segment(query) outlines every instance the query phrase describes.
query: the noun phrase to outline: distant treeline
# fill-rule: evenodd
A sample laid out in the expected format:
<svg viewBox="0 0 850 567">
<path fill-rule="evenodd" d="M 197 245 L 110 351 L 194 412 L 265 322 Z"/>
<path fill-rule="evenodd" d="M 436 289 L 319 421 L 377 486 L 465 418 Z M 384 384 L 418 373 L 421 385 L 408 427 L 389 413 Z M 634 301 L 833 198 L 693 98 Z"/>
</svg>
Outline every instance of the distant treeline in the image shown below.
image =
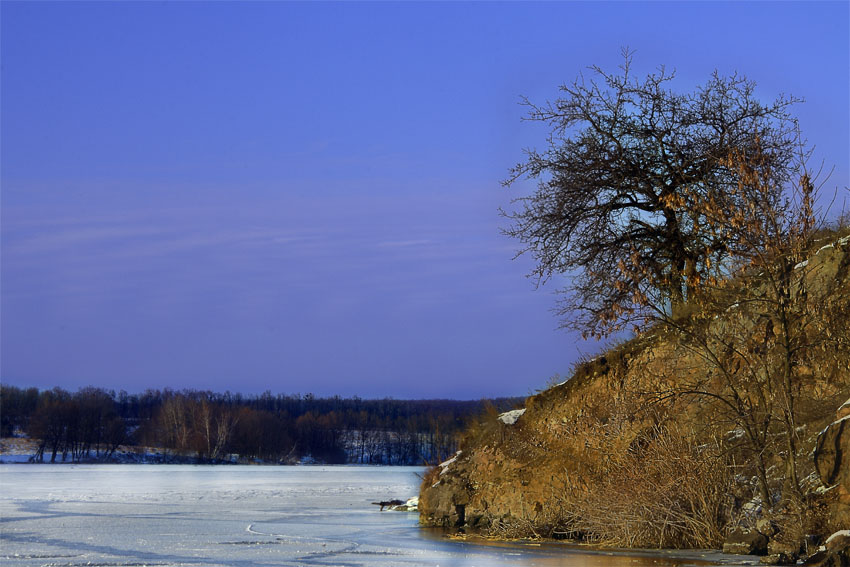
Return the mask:
<svg viewBox="0 0 850 567">
<path fill-rule="evenodd" d="M 111 460 L 120 445 L 156 448 L 164 461 L 193 459 L 200 462 L 247 461 L 290 463 L 307 458 L 320 462 L 401 465 L 416 465 L 440 460 L 455 451 L 468 419 L 480 414 L 490 404 L 501 410 L 511 409 L 521 399 L 513 397 L 478 401 L 333 398 L 318 398 L 311 395 L 274 395 L 269 392 L 257 396 L 189 390 L 149 390 L 137 395 L 91 387 L 72 392 L 58 388 L 47 390 L 1 385 L 0 390 L 0 435 L 7 438 L 19 431 L 40 442 L 34 460 L 49 462 L 66 461 Z"/>
</svg>

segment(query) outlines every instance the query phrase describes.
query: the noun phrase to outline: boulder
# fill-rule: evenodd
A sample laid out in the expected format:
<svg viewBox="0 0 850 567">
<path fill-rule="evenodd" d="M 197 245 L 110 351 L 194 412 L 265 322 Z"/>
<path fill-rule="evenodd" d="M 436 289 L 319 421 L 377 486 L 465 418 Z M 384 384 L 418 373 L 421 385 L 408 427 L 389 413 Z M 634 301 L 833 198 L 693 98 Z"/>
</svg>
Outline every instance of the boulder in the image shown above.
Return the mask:
<svg viewBox="0 0 850 567">
<path fill-rule="evenodd" d="M 771 540 L 768 544 L 768 548 L 767 550 L 768 554 L 783 554 L 789 556 L 798 556 L 802 545 L 799 543 L 791 543 L 779 540 Z"/>
<path fill-rule="evenodd" d="M 850 557 L 847 553 L 841 554 L 833 554 L 825 551 L 820 551 L 806 560 L 802 565 L 806 567 L 850 567 Z"/>
<path fill-rule="evenodd" d="M 418 511 L 418 507 L 419 497 L 412 497 L 405 502 L 401 504 L 391 506 L 389 509 L 395 511 L 415 512 Z"/>
<path fill-rule="evenodd" d="M 842 530 L 832 534 L 825 542 L 825 547 L 827 551 L 832 552 L 850 549 L 850 530 Z"/>
<path fill-rule="evenodd" d="M 739 527 L 731 529 L 723 545 L 723 553 L 746 555 L 766 555 L 768 550 L 768 538 L 757 530 Z"/>
<path fill-rule="evenodd" d="M 767 555 L 761 559 L 761 564 L 778 565 L 791 565 L 796 564 L 799 554 L 800 544 L 793 544 L 778 540 L 770 540 L 767 547 Z"/>
<path fill-rule="evenodd" d="M 814 461 L 817 472 L 823 485 L 835 491 L 834 504 L 832 514 L 838 525 L 850 525 L 850 399 L 839 408 L 835 420 L 820 433 L 814 453 Z"/>
<path fill-rule="evenodd" d="M 789 555 L 782 553 L 775 554 L 769 554 L 760 558 L 760 563 L 766 565 L 795 565 L 797 561 L 796 555 Z"/>
<path fill-rule="evenodd" d="M 803 565 L 810 567 L 850 567 L 850 530 L 842 530 L 831 535 L 826 541 L 821 551 L 820 551 L 805 561 Z"/>
<path fill-rule="evenodd" d="M 816 469 L 824 485 L 831 486 L 838 484 L 848 485 L 850 470 L 845 466 L 841 466 L 848 463 L 850 447 L 850 416 L 845 416 L 836 420 L 824 429 L 818 437 L 814 455 Z"/>
</svg>

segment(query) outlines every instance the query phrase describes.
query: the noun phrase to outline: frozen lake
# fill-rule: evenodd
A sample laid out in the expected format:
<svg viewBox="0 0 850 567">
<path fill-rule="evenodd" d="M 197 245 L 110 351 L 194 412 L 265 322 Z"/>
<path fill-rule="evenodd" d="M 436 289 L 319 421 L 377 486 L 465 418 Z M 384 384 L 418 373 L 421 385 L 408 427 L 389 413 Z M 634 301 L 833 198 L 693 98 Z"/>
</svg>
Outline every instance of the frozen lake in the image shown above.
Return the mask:
<svg viewBox="0 0 850 567">
<path fill-rule="evenodd" d="M 388 567 L 433 566 L 452 567 L 552 566 L 577 567 L 658 567 L 705 564 L 703 559 L 744 564 L 727 556 L 692 554 L 680 560 L 665 554 L 609 554 L 570 549 L 559 545 L 487 545 L 448 540 L 431 531 L 419 529 L 416 513 L 380 511 L 373 501 L 414 496 L 418 490 L 420 468 L 406 467 L 309 466 L 293 467 L 149 465 L 6 465 L 0 466 L 0 563 L 5 566 L 222 566 L 245 565 Z"/>
</svg>

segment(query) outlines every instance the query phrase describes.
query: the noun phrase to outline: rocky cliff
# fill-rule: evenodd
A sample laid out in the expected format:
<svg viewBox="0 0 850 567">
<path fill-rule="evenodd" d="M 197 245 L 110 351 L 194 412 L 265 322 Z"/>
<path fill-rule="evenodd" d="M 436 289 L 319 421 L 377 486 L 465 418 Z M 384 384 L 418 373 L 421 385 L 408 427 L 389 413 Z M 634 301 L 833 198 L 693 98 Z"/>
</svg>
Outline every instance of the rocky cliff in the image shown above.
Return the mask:
<svg viewBox="0 0 850 567">
<path fill-rule="evenodd" d="M 747 433 L 725 418 L 724 400 L 710 395 L 689 395 L 681 384 L 700 384 L 703 392 L 719 391 L 718 376 L 711 372 L 695 347 L 668 330 L 657 328 L 578 366 L 569 379 L 528 398 L 523 407 L 507 414 L 484 416 L 469 432 L 458 454 L 426 474 L 420 494 L 420 520 L 423 524 L 478 531 L 500 536 L 570 538 L 637 546 L 688 547 L 718 546 L 734 525 L 752 524 L 768 514 L 789 518 L 802 512 L 778 505 L 783 489 L 781 447 L 763 463 L 771 490 L 770 503 L 758 497 L 756 472 L 748 463 L 759 457 L 738 441 Z M 806 510 L 819 507 L 810 502 L 822 493 L 828 510 L 815 519 L 799 520 L 799 530 L 828 530 L 850 519 L 850 445 L 850 402 L 850 361 L 834 355 L 810 358 L 808 366 L 800 367 L 794 388 L 798 420 L 795 429 L 798 470 Z M 808 300 L 824 311 L 825 334 L 847 332 L 840 322 L 848 319 L 850 239 L 844 238 L 815 249 L 806 267 L 810 274 Z M 773 443 L 781 433 L 766 431 L 765 443 Z"/>
<path fill-rule="evenodd" d="M 833 515 L 840 525 L 850 528 L 850 398 L 841 405 L 835 416 L 835 420 L 826 427 L 819 435 L 814 453 L 814 463 L 821 482 L 825 489 L 834 493 Z"/>
</svg>

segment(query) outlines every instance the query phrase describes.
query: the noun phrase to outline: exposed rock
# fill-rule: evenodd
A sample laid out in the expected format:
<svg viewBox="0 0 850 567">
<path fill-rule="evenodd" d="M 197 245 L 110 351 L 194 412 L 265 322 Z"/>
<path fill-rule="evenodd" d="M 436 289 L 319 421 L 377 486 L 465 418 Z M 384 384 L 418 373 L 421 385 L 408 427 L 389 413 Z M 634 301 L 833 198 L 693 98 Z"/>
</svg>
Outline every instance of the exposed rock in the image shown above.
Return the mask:
<svg viewBox="0 0 850 567">
<path fill-rule="evenodd" d="M 798 543 L 790 543 L 779 540 L 770 540 L 767 547 L 767 555 L 761 559 L 761 563 L 773 565 L 785 565 L 796 564 L 798 558 L 801 545 Z M 759 524 L 763 523 L 760 520 Z"/>
<path fill-rule="evenodd" d="M 808 559 L 801 565 L 808 567 L 850 567 L 850 554 L 846 551 L 839 553 L 832 553 L 825 551 L 820 551 Z"/>
<path fill-rule="evenodd" d="M 438 465 L 440 468 L 440 475 L 446 473 L 451 465 L 456 462 L 458 458 L 462 453 L 459 449 L 454 456 Z"/>
<path fill-rule="evenodd" d="M 768 551 L 768 540 L 766 536 L 756 530 L 738 527 L 740 528 L 733 528 L 729 533 L 723 545 L 723 552 L 729 554 L 752 555 L 766 555 Z"/>
<path fill-rule="evenodd" d="M 850 399 L 849 399 L 840 406 L 836 414 L 836 421 L 844 418 L 850 416 Z"/>
<path fill-rule="evenodd" d="M 768 554 L 760 559 L 760 564 L 771 565 L 794 565 L 797 561 L 797 555 L 792 555 L 790 556 L 783 553 L 778 553 L 776 554 Z"/>
<path fill-rule="evenodd" d="M 850 549 L 850 530 L 842 530 L 832 534 L 826 541 L 824 547 L 829 552 L 837 552 Z"/>
<path fill-rule="evenodd" d="M 799 543 L 791 543 L 779 540 L 770 540 L 768 544 L 768 554 L 781 554 L 798 556 L 801 546 Z"/>
<path fill-rule="evenodd" d="M 418 507 L 419 497 L 412 497 L 406 501 L 406 502 L 390 506 L 389 510 L 395 511 L 399 511 L 412 512 L 418 511 Z"/>
<path fill-rule="evenodd" d="M 706 372 L 704 361 L 672 333 L 659 329 L 639 336 L 577 366 L 571 378 L 528 398 L 523 409 L 492 416 L 471 426 L 460 453 L 427 474 L 420 495 L 420 521 L 425 525 L 489 530 L 492 535 L 522 538 L 522 529 L 534 536 L 604 539 L 596 526 L 611 526 L 604 515 L 620 513 L 620 519 L 632 517 L 623 507 L 634 501 L 615 499 L 621 493 L 649 499 L 649 507 L 663 500 L 654 495 L 655 478 L 611 474 L 630 469 L 622 463 L 639 462 L 644 452 L 666 447 L 700 450 L 717 439 L 729 449 L 741 444 L 723 436 L 736 432 L 735 424 L 721 421 L 724 429 L 709 432 L 706 424 L 718 422 L 719 406 L 708 397 L 664 396 L 660 393 L 673 392 L 689 379 L 711 388 L 723 388 L 717 373 Z M 850 469 L 850 400 L 842 406 L 838 419 L 828 415 L 850 392 L 850 373 L 844 367 L 828 372 L 809 366 L 799 368 L 806 399 L 816 401 L 800 423 L 799 478 L 809 478 L 815 464 L 809 458 L 817 441 L 818 470 L 835 486 L 823 500 L 842 500 L 831 496 L 840 492 L 846 496 L 848 515 L 844 525 L 850 526 L 850 494 L 846 487 Z M 828 293 L 841 313 L 850 308 L 850 240 L 821 248 L 807 267 L 809 301 Z M 707 494 L 720 494 L 726 505 L 750 522 L 771 509 L 771 503 L 752 500 L 755 481 L 750 471 L 744 471 L 729 484 Z M 729 538 L 725 550 L 735 553 L 767 553 L 768 538 L 777 538 L 776 525 L 761 521 L 748 540 Z M 705 541 L 678 539 L 662 529 L 642 541 L 628 540 L 630 545 L 706 545 Z M 689 481 L 656 485 L 675 487 L 663 496 L 676 499 L 676 488 L 698 487 L 702 478 L 687 477 L 697 468 L 685 466 L 678 476 Z M 700 462 L 702 455 L 713 456 L 712 450 L 670 456 L 670 463 Z M 646 533 L 666 524 L 662 515 L 647 518 L 648 530 L 637 525 L 631 533 Z M 711 535 L 710 545 L 721 544 L 723 523 L 719 521 Z M 781 459 L 774 453 L 766 465 L 781 476 Z M 586 516 L 600 510 L 602 520 L 589 524 Z M 664 443 L 656 443 L 659 431 L 670 432 Z M 810 434 L 835 421 L 819 438 Z M 724 325 L 722 315 L 711 325 Z M 668 462 L 659 458 L 643 462 Z"/>
<path fill-rule="evenodd" d="M 766 518 L 762 518 L 756 522 L 756 530 L 764 535 L 769 538 L 770 538 L 777 534 L 778 529 L 774 522 Z"/>
<path fill-rule="evenodd" d="M 832 534 L 826 541 L 824 545 L 819 552 L 806 560 L 803 565 L 811 567 L 850 567 L 850 530 L 842 530 Z"/>
<path fill-rule="evenodd" d="M 850 399 L 839 408 L 834 421 L 822 431 L 818 438 L 814 454 L 815 466 L 821 481 L 825 486 L 830 487 L 835 491 L 833 516 L 838 525 L 850 526 Z"/>
<path fill-rule="evenodd" d="M 462 457 L 462 452 L 458 451 L 456 455 L 447 461 L 439 465 L 437 476 L 438 480 L 429 486 L 425 486 L 431 481 L 427 475 L 418 502 L 418 507 L 420 514 L 420 523 L 433 526 L 451 528 L 463 526 L 466 522 L 466 507 L 469 503 L 471 488 L 465 480 L 468 473 L 468 457 Z"/>
</svg>

